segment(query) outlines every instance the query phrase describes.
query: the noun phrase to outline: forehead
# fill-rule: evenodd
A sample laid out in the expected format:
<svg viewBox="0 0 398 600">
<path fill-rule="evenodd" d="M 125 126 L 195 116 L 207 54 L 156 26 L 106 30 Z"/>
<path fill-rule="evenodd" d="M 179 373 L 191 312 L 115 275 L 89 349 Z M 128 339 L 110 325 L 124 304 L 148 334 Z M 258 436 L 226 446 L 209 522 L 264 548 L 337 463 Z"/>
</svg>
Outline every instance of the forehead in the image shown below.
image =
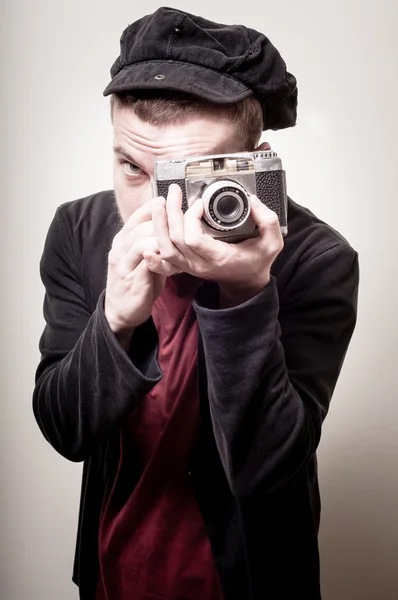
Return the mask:
<svg viewBox="0 0 398 600">
<path fill-rule="evenodd" d="M 155 126 L 138 118 L 130 108 L 114 106 L 113 116 L 114 145 L 121 147 L 127 152 L 137 154 L 143 159 L 166 159 L 189 155 L 230 152 L 235 151 L 238 142 L 235 124 L 229 121 L 206 115 L 198 115 L 180 123 Z"/>
</svg>

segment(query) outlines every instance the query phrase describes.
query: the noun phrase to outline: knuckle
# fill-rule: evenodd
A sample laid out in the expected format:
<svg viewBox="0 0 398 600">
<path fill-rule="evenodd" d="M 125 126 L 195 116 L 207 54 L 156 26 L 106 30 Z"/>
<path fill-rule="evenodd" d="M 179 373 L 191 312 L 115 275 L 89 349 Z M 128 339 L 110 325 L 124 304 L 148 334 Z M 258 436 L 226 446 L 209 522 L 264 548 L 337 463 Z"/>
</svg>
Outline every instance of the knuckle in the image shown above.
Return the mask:
<svg viewBox="0 0 398 600">
<path fill-rule="evenodd" d="M 122 282 L 122 287 L 121 292 L 123 295 L 127 294 L 130 290 L 134 281 L 134 276 L 132 276 L 128 279 L 124 279 Z"/>
<path fill-rule="evenodd" d="M 185 244 L 184 239 L 178 234 L 174 232 L 170 231 L 169 234 L 171 242 L 178 247 L 183 247 Z"/>
<path fill-rule="evenodd" d="M 268 216 L 267 220 L 270 226 L 275 226 L 279 224 L 279 220 L 278 216 L 275 212 L 270 210 Z"/>
<path fill-rule="evenodd" d="M 121 229 L 114 237 L 112 243 L 112 248 L 115 248 L 119 246 L 123 238 L 123 233 Z"/>
<path fill-rule="evenodd" d="M 206 278 L 209 272 L 207 268 L 202 264 L 200 264 L 195 266 L 195 273 L 197 277 L 202 278 Z"/>
<path fill-rule="evenodd" d="M 193 234 L 186 234 L 185 239 L 185 245 L 190 248 L 194 250 L 199 248 L 200 246 L 200 239 L 197 235 Z"/>
<path fill-rule="evenodd" d="M 108 254 L 108 262 L 109 266 L 114 267 L 118 264 L 118 253 L 117 251 L 113 246 Z"/>
<path fill-rule="evenodd" d="M 161 251 L 161 258 L 166 261 L 170 262 L 171 261 L 175 258 L 176 255 L 175 250 L 174 252 L 172 248 L 166 248 Z"/>
<path fill-rule="evenodd" d="M 269 248 L 269 252 L 272 256 L 276 256 L 282 251 L 284 244 L 283 240 L 279 240 L 279 239 L 274 242 L 275 243 L 270 244 Z"/>
</svg>

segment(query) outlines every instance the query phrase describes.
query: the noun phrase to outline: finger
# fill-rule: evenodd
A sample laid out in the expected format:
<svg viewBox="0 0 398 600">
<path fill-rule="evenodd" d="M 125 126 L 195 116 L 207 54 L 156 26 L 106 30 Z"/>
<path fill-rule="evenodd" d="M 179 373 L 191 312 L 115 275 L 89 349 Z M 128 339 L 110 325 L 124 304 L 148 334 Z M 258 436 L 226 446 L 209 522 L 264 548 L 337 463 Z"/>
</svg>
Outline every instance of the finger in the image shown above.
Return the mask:
<svg viewBox="0 0 398 600">
<path fill-rule="evenodd" d="M 214 239 L 212 236 L 204 232 L 201 219 L 203 215 L 203 200 L 197 200 L 190 207 L 185 214 L 184 219 L 184 228 L 185 242 L 188 248 L 203 258 L 208 259 L 214 259 L 226 249 L 219 246 L 224 244 L 224 243 Z"/>
<path fill-rule="evenodd" d="M 168 224 L 169 235 L 171 242 L 181 250 L 185 245 L 184 238 L 184 216 L 181 209 L 182 203 L 182 191 L 178 184 L 172 184 L 169 188 L 166 205 L 166 209 Z"/>
<path fill-rule="evenodd" d="M 282 237 L 278 215 L 259 200 L 257 196 L 251 194 L 250 198 L 251 210 L 251 215 L 258 227 L 260 236 L 262 238 L 272 235 L 278 239 Z"/>
<path fill-rule="evenodd" d="M 134 229 L 125 233 L 124 237 L 121 237 L 119 243 L 119 248 L 121 253 L 127 253 L 133 245 L 141 239 L 155 236 L 153 224 L 152 219 L 150 221 L 146 221 L 137 225 Z"/>
<path fill-rule="evenodd" d="M 123 229 L 125 233 L 135 228 L 138 224 L 143 222 L 152 220 L 152 210 L 153 206 L 156 202 L 160 205 L 165 205 L 165 199 L 161 197 L 158 197 L 146 203 L 135 211 L 131 215 L 124 225 Z"/>
<path fill-rule="evenodd" d="M 126 242 L 126 237 L 139 225 L 152 220 L 152 202 L 147 202 L 133 213 L 125 223 L 118 233 L 114 237 L 112 243 L 112 251 L 124 253 L 127 249 L 127 246 L 131 245 L 131 241 Z"/>
<path fill-rule="evenodd" d="M 157 241 L 155 237 L 145 238 L 135 243 L 130 249 L 129 252 L 121 256 L 118 267 L 118 272 L 121 277 L 128 277 L 142 260 L 145 251 L 149 251 L 156 254 L 158 251 Z"/>
<path fill-rule="evenodd" d="M 184 262 L 184 258 L 176 246 L 172 242 L 170 238 L 166 208 L 156 203 L 153 208 L 152 214 L 155 236 L 157 240 L 159 251 L 163 259 L 174 264 L 177 262 Z"/>
<path fill-rule="evenodd" d="M 149 270 L 154 273 L 168 277 L 173 275 L 182 273 L 182 270 L 178 267 L 164 260 L 157 254 L 149 251 L 145 251 L 143 256 Z"/>
</svg>

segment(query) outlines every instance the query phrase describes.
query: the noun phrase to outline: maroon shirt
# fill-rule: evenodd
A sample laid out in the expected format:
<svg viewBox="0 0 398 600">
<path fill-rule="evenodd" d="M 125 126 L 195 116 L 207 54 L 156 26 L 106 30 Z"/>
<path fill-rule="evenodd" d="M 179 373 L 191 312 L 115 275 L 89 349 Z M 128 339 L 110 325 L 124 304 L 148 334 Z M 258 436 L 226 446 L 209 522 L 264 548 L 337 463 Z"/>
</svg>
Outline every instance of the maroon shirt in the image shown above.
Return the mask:
<svg viewBox="0 0 398 600">
<path fill-rule="evenodd" d="M 188 461 L 197 429 L 199 414 L 197 367 L 198 328 L 192 302 L 197 280 L 186 275 L 168 279 L 163 293 L 155 303 L 152 315 L 159 335 L 159 363 L 164 376 L 122 425 L 120 441 L 121 454 L 117 475 L 108 499 L 102 510 L 99 533 L 100 572 L 96 600 L 222 600 L 222 593 L 204 523 L 195 498 L 189 473 Z M 140 475 L 138 484 L 132 475 L 138 468 Z"/>
</svg>

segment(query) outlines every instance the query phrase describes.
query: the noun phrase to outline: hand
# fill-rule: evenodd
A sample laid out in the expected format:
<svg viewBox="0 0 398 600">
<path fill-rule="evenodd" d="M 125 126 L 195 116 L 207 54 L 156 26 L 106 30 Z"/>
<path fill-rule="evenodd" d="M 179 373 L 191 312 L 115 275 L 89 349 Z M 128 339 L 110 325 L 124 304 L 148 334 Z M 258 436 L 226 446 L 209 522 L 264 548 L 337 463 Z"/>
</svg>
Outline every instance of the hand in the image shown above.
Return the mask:
<svg viewBox="0 0 398 600">
<path fill-rule="evenodd" d="M 182 194 L 178 185 L 174 184 L 170 186 L 166 204 L 157 198 L 152 204 L 152 219 L 159 252 L 155 253 L 149 247 L 143 254 L 149 269 L 154 273 L 165 275 L 171 264 L 182 271 L 203 279 L 210 279 L 219 283 L 222 295 L 225 299 L 225 304 L 231 305 L 245 301 L 260 292 L 270 282 L 270 267 L 284 246 L 277 215 L 269 209 L 255 196 L 251 196 L 251 214 L 258 227 L 259 236 L 244 241 L 238 244 L 232 244 L 217 240 L 203 230 L 201 219 L 203 212 L 203 204 L 201 200 L 194 202 L 184 215 L 181 210 Z"/>
<path fill-rule="evenodd" d="M 105 315 L 112 330 L 124 347 L 128 346 L 134 329 L 148 319 L 152 311 L 153 303 L 163 290 L 167 276 L 179 272 L 178 268 L 165 263 L 161 274 L 155 274 L 149 270 L 143 256 L 144 251 L 150 251 L 155 255 L 159 252 L 152 221 L 152 201 L 143 205 L 140 209 L 134 212 L 114 238 L 112 246 L 108 256 L 108 270 L 105 297 Z M 158 199 L 156 206 L 164 206 L 164 199 Z"/>
</svg>

